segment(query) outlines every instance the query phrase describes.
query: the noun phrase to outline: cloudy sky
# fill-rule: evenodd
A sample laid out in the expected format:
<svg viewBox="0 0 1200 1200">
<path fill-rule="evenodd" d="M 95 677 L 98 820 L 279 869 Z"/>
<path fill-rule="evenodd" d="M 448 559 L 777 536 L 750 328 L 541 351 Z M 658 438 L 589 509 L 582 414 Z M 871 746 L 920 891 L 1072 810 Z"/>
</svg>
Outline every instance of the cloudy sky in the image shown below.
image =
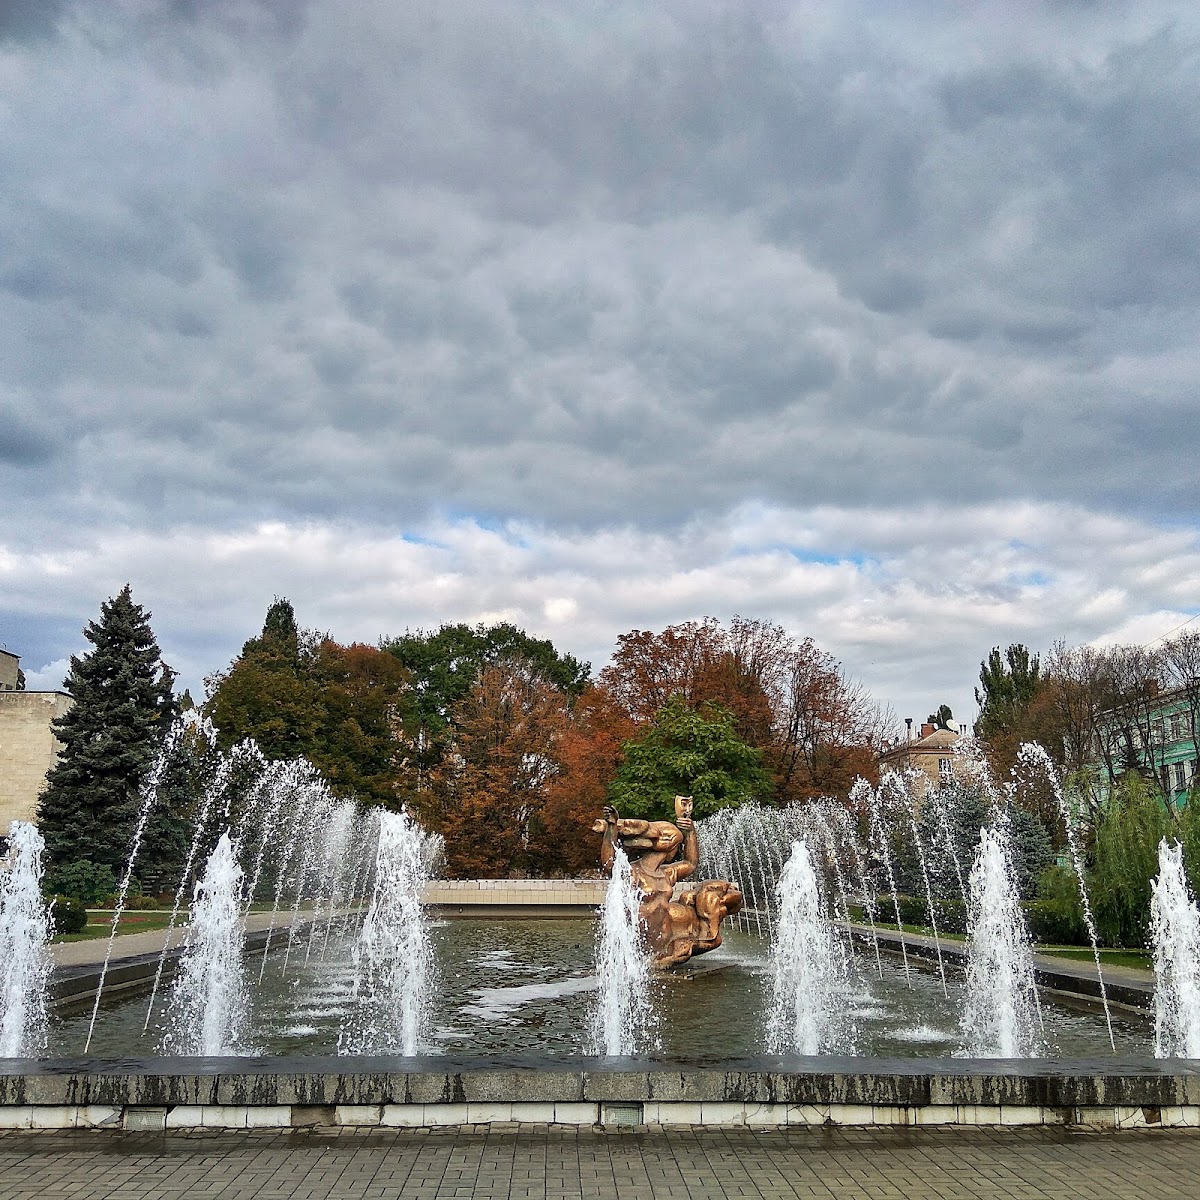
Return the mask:
<svg viewBox="0 0 1200 1200">
<path fill-rule="evenodd" d="M 459 0 L 6 0 L 0 9 L 0 642 L 22 655 L 32 686 L 57 686 L 84 624 L 126 580 L 149 609 L 165 656 L 193 688 L 234 655 L 276 594 L 291 597 L 304 624 L 360 641 L 452 620 L 511 620 L 602 666 L 618 633 L 709 614 L 768 617 L 815 639 L 903 718 L 948 702 L 968 720 L 979 661 L 994 643 L 1154 639 L 1199 612 L 1200 10 L 1188 3 L 685 0 L 520 2 Z"/>
</svg>

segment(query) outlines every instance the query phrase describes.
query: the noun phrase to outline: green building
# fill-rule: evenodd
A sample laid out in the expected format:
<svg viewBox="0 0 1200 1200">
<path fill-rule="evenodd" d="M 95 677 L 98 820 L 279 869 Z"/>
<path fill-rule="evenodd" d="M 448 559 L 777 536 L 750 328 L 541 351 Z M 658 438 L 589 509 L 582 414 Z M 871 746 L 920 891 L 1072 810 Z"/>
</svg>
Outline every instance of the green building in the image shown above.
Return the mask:
<svg viewBox="0 0 1200 1200">
<path fill-rule="evenodd" d="M 1200 783 L 1200 751 L 1198 745 L 1200 726 L 1200 685 L 1163 692 L 1150 691 L 1145 695 L 1098 714 L 1093 742 L 1094 767 L 1101 799 L 1128 770 L 1135 770 L 1156 781 L 1164 797 L 1176 807 L 1183 805 L 1193 784 Z"/>
</svg>

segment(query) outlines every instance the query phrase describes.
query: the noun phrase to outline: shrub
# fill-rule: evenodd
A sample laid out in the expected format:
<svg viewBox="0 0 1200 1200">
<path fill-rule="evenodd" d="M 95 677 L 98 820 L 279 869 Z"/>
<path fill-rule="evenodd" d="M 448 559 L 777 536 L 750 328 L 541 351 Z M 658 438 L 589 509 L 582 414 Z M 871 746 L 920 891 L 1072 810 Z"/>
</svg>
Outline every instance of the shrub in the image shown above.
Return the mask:
<svg viewBox="0 0 1200 1200">
<path fill-rule="evenodd" d="M 934 904 L 939 932 L 966 933 L 966 905 L 959 899 L 935 899 Z M 901 895 L 897 897 L 902 924 L 932 927 L 928 906 L 924 897 Z M 887 925 L 894 922 L 895 909 L 891 895 L 885 894 L 876 899 L 877 920 L 880 925 Z"/>
<path fill-rule="evenodd" d="M 1036 899 L 1026 905 L 1032 935 L 1036 941 L 1054 944 L 1085 944 L 1088 940 L 1076 873 L 1070 868 L 1055 865 L 1048 868 L 1038 878 Z"/>
<path fill-rule="evenodd" d="M 1189 792 L 1184 806 L 1178 810 L 1176 825 L 1173 835 L 1182 844 L 1185 868 L 1193 893 L 1200 894 L 1200 789 L 1193 787 Z"/>
<path fill-rule="evenodd" d="M 1052 945 L 1074 945 L 1087 944 L 1087 935 L 1081 911 L 1077 905 L 1074 909 L 1062 906 L 1059 902 L 1052 900 L 1034 900 L 1023 904 L 1030 933 L 1035 942 Z"/>
<path fill-rule="evenodd" d="M 125 904 L 127 909 L 133 911 L 143 910 L 142 911 L 156 910 L 160 909 L 161 905 L 155 897 L 143 895 L 129 896 Z"/>
<path fill-rule="evenodd" d="M 106 864 L 95 864 L 86 860 L 75 860 L 50 869 L 47 873 L 46 884 L 50 892 L 79 899 L 85 904 L 94 904 L 103 897 L 115 892 L 117 884 L 112 869 Z"/>
<path fill-rule="evenodd" d="M 64 895 L 57 895 L 53 898 L 51 915 L 55 934 L 72 934 L 82 932 L 87 925 L 88 917 L 86 906 L 77 898 Z"/>
<path fill-rule="evenodd" d="M 936 902 L 938 926 L 940 932 L 965 934 L 967 930 L 968 909 L 966 904 L 960 899 L 944 899 Z"/>
</svg>

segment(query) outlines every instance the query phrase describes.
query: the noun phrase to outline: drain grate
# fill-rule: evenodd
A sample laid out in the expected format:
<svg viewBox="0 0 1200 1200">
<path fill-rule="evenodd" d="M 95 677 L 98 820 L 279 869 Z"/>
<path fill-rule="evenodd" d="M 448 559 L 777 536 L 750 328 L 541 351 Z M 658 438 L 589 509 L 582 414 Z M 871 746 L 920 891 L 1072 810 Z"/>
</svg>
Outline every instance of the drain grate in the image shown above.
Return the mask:
<svg viewBox="0 0 1200 1200">
<path fill-rule="evenodd" d="M 606 1126 L 635 1126 L 643 1124 L 643 1107 L 642 1103 L 624 1103 L 602 1104 L 602 1124 Z"/>
<path fill-rule="evenodd" d="M 166 1107 L 131 1107 L 124 1108 L 122 1124 L 124 1129 L 131 1131 L 162 1131 L 165 1127 L 167 1112 Z"/>
</svg>

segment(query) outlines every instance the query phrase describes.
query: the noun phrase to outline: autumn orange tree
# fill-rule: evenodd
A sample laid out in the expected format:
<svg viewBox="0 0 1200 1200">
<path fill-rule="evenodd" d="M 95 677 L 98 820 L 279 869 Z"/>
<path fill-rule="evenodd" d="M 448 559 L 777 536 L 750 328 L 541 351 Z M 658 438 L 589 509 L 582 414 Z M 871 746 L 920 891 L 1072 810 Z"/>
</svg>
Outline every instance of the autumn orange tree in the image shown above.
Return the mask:
<svg viewBox="0 0 1200 1200">
<path fill-rule="evenodd" d="M 714 703 L 731 713 L 738 737 L 759 751 L 773 779 L 772 795 L 779 801 L 797 800 L 825 794 L 845 795 L 856 776 L 875 777 L 875 748 L 888 720 L 862 688 L 846 677 L 838 661 L 807 639 L 797 639 L 776 623 L 737 616 L 726 629 L 714 617 L 668 627 L 658 634 L 638 629 L 620 637 L 611 663 L 600 673 L 599 682 L 639 727 L 648 727 L 662 707 L 676 697 L 691 709 Z"/>
<path fill-rule="evenodd" d="M 588 688 L 569 709 L 557 747 L 558 770 L 547 781 L 538 834 L 534 841 L 533 864 L 539 873 L 576 875 L 594 871 L 598 863 L 598 847 L 589 827 L 608 801 L 608 790 L 624 759 L 625 745 L 637 735 L 638 726 L 605 688 L 593 685 Z"/>
<path fill-rule="evenodd" d="M 520 659 L 507 659 L 483 670 L 466 697 L 452 711 L 450 750 L 434 771 L 430 792 L 422 798 L 421 812 L 428 825 L 445 836 L 447 871 L 456 877 L 504 877 L 527 874 L 544 853 L 542 821 L 549 781 L 560 771 L 559 746 L 566 724 L 566 695 Z"/>
</svg>

